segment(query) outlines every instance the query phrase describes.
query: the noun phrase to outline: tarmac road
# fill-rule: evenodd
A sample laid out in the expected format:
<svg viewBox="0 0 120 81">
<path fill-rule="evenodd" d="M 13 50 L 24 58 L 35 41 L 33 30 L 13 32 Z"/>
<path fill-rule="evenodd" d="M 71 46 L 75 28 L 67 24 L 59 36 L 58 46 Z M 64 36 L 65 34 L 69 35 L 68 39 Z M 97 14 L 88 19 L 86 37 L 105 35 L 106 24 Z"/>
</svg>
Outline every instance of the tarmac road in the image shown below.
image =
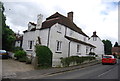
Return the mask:
<svg viewBox="0 0 120 81">
<path fill-rule="evenodd" d="M 40 79 L 118 79 L 119 75 L 118 77 L 119 72 L 118 74 L 119 70 L 117 69 L 120 68 L 120 64 L 110 65 L 106 65 L 99 64 L 92 66 L 80 69 L 79 69 L 72 71 L 62 73 L 50 75 L 46 76 Z"/>
</svg>

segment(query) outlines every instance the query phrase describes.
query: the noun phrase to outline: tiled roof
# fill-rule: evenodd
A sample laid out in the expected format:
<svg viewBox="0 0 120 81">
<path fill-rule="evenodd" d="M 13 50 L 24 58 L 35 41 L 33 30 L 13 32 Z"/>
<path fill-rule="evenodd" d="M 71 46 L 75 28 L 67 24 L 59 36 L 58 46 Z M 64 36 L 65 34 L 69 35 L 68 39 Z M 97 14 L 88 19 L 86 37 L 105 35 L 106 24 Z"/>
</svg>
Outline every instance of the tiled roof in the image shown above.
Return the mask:
<svg viewBox="0 0 120 81">
<path fill-rule="evenodd" d="M 90 46 L 96 48 L 94 45 L 90 44 L 85 42 L 71 37 L 65 36 L 65 38 L 67 38 L 69 40 L 79 43 Z"/>
<path fill-rule="evenodd" d="M 62 15 L 57 12 L 56 13 L 45 19 L 47 20 L 42 23 L 42 28 L 41 29 L 49 28 L 53 25 L 57 23 L 61 24 L 79 33 L 87 37 L 88 37 L 80 28 L 75 25 L 77 24 L 73 24 L 75 23 L 70 20 L 68 20 L 70 19 Z"/>
<path fill-rule="evenodd" d="M 119 52 L 120 54 L 120 47 L 112 47 L 112 52 Z"/>
<path fill-rule="evenodd" d="M 63 25 L 79 33 L 80 34 L 84 35 L 84 36 L 88 37 L 80 28 L 76 26 L 77 25 L 73 23 L 75 22 L 73 22 L 68 18 L 62 15 L 57 12 L 56 13 L 45 19 L 47 20 L 43 22 L 42 25 L 42 26 L 40 30 L 52 27 L 54 24 L 58 23 Z M 37 28 L 33 28 L 32 30 L 31 28 L 31 31 L 35 31 L 36 29 Z M 24 32 L 24 33 L 29 31 L 26 30 L 22 32 Z M 36 25 L 35 23 L 34 25 Z M 32 24 L 33 24 L 33 23 L 32 22 Z"/>
</svg>

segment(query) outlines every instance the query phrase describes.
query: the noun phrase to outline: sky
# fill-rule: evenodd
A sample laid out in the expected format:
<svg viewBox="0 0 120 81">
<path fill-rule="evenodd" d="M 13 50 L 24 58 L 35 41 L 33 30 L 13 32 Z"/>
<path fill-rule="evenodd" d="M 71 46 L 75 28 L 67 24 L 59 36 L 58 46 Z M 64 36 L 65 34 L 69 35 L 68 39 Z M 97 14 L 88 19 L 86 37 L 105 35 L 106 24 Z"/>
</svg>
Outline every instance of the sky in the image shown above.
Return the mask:
<svg viewBox="0 0 120 81">
<path fill-rule="evenodd" d="M 36 23 L 37 21 L 37 16 L 38 14 L 42 14 L 43 16 L 43 20 L 44 22 L 46 18 L 57 12 L 65 16 L 67 16 L 67 13 L 72 11 L 74 12 L 73 19 L 74 23 L 79 27 L 90 37 L 93 33 L 95 30 L 97 33 L 97 34 L 101 39 L 102 40 L 106 40 L 106 39 L 110 40 L 113 44 L 116 42 L 118 42 L 118 0 L 2 0 L 3 4 L 4 3 L 6 19 L 6 23 L 14 32 L 23 34 L 23 31 L 27 29 L 28 22 L 32 22 Z"/>
</svg>

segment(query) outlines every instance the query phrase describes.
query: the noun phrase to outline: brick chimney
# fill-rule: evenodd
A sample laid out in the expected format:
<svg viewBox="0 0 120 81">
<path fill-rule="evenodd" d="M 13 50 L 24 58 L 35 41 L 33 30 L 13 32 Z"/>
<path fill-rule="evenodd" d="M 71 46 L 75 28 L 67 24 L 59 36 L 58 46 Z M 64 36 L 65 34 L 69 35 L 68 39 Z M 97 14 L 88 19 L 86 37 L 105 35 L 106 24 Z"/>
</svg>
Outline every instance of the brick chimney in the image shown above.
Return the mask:
<svg viewBox="0 0 120 81">
<path fill-rule="evenodd" d="M 73 21 L 73 12 L 72 11 L 67 13 L 67 17 L 72 21 Z"/>
<path fill-rule="evenodd" d="M 93 35 L 96 35 L 96 31 L 95 32 L 94 30 Z"/>
</svg>

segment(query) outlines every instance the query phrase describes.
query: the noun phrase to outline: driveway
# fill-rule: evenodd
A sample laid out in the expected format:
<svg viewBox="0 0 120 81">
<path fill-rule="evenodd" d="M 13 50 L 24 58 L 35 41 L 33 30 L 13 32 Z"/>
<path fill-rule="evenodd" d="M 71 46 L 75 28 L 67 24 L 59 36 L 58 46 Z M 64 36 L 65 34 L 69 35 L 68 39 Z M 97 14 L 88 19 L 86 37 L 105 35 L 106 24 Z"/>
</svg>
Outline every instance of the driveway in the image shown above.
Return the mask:
<svg viewBox="0 0 120 81">
<path fill-rule="evenodd" d="M 34 70 L 34 68 L 31 64 L 27 64 L 23 62 L 20 62 L 16 60 L 12 59 L 3 59 L 2 62 L 2 76 L 5 77 L 9 77 L 7 78 L 14 77 L 15 77 L 17 72 L 24 72 L 32 70 Z"/>
</svg>

